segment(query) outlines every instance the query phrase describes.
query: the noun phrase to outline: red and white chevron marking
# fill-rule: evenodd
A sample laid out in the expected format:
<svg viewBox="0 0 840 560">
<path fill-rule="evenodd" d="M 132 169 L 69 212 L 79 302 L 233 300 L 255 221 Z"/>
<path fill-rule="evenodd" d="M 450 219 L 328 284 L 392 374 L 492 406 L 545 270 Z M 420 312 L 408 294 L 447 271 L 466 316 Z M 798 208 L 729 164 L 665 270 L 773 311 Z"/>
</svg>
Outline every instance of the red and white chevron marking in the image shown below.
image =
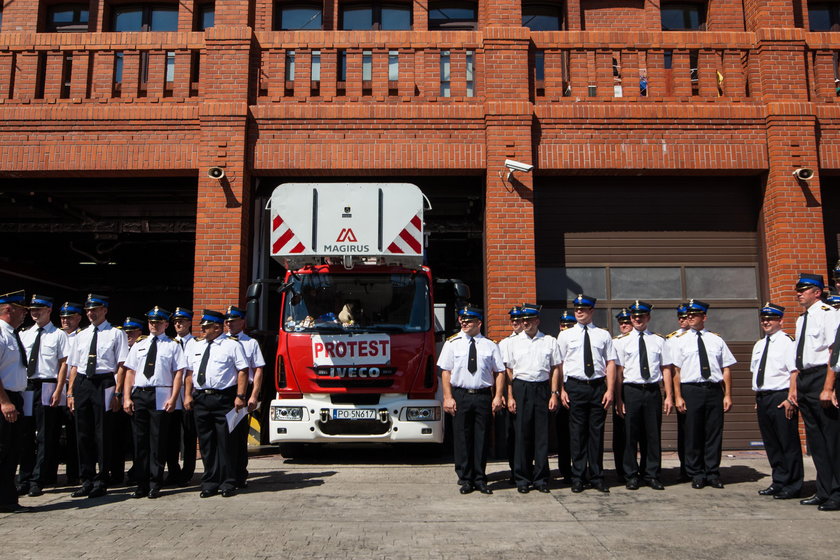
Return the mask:
<svg viewBox="0 0 840 560">
<path fill-rule="evenodd" d="M 399 234 L 387 248 L 387 252 L 397 254 L 422 254 L 422 221 L 418 213 Z"/>
<path fill-rule="evenodd" d="M 300 241 L 294 233 L 282 219 L 278 214 L 273 218 L 272 227 L 272 253 L 277 254 L 281 254 L 285 253 L 294 254 L 302 253 L 306 247 Z"/>
</svg>

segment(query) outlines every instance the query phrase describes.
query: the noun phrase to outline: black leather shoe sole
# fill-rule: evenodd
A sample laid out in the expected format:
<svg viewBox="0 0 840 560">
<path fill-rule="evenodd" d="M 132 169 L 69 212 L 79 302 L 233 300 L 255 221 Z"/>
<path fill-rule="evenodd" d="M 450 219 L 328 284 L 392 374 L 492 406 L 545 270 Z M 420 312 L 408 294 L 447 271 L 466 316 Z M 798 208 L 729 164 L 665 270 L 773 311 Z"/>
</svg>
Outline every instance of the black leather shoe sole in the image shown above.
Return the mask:
<svg viewBox="0 0 840 560">
<path fill-rule="evenodd" d="M 626 483 L 625 485 L 626 489 L 631 490 L 638 490 L 639 488 L 639 483 L 637 479 L 629 479 Z"/>
<path fill-rule="evenodd" d="M 709 486 L 716 489 L 724 489 L 724 485 L 720 480 L 716 479 L 715 479 L 708 482 L 708 486 Z"/>
<path fill-rule="evenodd" d="M 840 511 L 840 502 L 830 500 L 818 506 L 818 511 Z"/>
<path fill-rule="evenodd" d="M 90 488 L 82 487 L 71 493 L 71 497 L 75 498 L 84 497 L 88 496 L 91 493 L 92 489 Z"/>
<path fill-rule="evenodd" d="M 571 491 L 574 493 L 581 493 L 585 490 L 583 484 L 579 483 L 573 483 L 571 487 Z"/>
<path fill-rule="evenodd" d="M 95 488 L 89 493 L 87 497 L 90 498 L 94 498 L 103 497 L 107 494 L 107 490 L 103 488 Z"/>
<path fill-rule="evenodd" d="M 662 482 L 657 479 L 652 479 L 654 480 L 651 480 L 647 483 L 649 487 L 655 490 L 662 490 L 666 489 Z"/>
<path fill-rule="evenodd" d="M 534 488 L 539 492 L 542 493 L 550 493 L 550 488 L 546 485 L 539 485 Z"/>
<path fill-rule="evenodd" d="M 232 488 L 230 489 L 226 489 L 221 492 L 221 496 L 225 498 L 232 497 L 236 495 L 236 490 Z"/>
<path fill-rule="evenodd" d="M 522 493 L 520 494 L 525 494 L 529 493 L 530 490 L 529 487 L 525 486 L 521 486 L 517 487 L 517 492 Z"/>
<path fill-rule="evenodd" d="M 493 492 L 487 485 L 481 484 L 483 485 L 477 485 L 476 484 L 475 489 L 482 494 L 489 495 L 493 494 Z"/>
<path fill-rule="evenodd" d="M 597 484 L 592 486 L 592 488 L 597 491 L 603 493 L 610 493 L 609 489 L 606 485 L 602 484 Z"/>
<path fill-rule="evenodd" d="M 774 499 L 785 500 L 794 499 L 798 498 L 798 494 L 782 492 L 780 492 L 772 496 Z"/>
<path fill-rule="evenodd" d="M 148 493 L 148 498 L 151 499 L 155 499 L 159 497 L 160 495 L 161 490 L 158 488 L 152 488 Z"/>
<path fill-rule="evenodd" d="M 216 490 L 204 490 L 200 492 L 200 498 L 208 498 L 214 496 L 218 493 Z"/>
<path fill-rule="evenodd" d="M 473 492 L 474 488 L 471 484 L 467 483 L 468 484 L 462 484 L 459 489 L 459 493 L 462 494 L 469 494 Z"/>
<path fill-rule="evenodd" d="M 131 498 L 137 499 L 145 497 L 148 493 L 147 491 L 140 489 L 138 489 L 133 492 L 132 491 Z"/>
<path fill-rule="evenodd" d="M 36 486 L 32 486 L 29 491 L 27 495 L 30 497 L 38 497 L 44 494 L 43 490 L 40 487 Z"/>
<path fill-rule="evenodd" d="M 705 482 L 703 481 L 693 481 L 691 485 L 692 489 L 701 489 L 705 487 Z"/>
<path fill-rule="evenodd" d="M 771 487 L 766 488 L 761 490 L 758 490 L 758 494 L 764 496 L 774 496 L 780 493 L 781 489 L 780 488 L 771 486 Z"/>
</svg>

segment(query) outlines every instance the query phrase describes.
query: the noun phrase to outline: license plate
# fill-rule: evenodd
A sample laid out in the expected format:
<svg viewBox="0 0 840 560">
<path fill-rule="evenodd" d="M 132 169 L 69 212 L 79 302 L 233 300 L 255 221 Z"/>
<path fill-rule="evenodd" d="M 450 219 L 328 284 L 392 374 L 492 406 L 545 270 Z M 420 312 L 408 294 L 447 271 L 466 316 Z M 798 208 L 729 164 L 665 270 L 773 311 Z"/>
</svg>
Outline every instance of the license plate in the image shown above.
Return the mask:
<svg viewBox="0 0 840 560">
<path fill-rule="evenodd" d="M 333 419 L 342 420 L 375 420 L 377 416 L 377 411 L 373 409 L 333 409 Z"/>
</svg>

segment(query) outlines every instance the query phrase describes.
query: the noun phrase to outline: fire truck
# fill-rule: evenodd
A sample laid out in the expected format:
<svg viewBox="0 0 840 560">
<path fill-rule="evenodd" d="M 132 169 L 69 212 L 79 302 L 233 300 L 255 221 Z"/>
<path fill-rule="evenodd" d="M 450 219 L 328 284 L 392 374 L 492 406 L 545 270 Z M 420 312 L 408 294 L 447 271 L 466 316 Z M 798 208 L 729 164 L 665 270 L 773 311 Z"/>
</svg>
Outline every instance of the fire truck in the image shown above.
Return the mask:
<svg viewBox="0 0 840 560">
<path fill-rule="evenodd" d="M 406 183 L 285 183 L 275 188 L 270 199 L 270 255 L 287 270 L 282 283 L 278 283 L 281 307 L 275 367 L 276 394 L 268 412 L 268 442 L 280 445 L 283 456 L 299 455 L 306 443 L 354 442 L 409 443 L 442 443 L 445 432 L 435 356 L 444 313 L 437 313 L 433 301 L 434 283 L 430 269 L 424 265 L 424 212 L 429 203 L 417 186 Z M 457 281 L 447 281 L 444 288 L 462 299 L 468 297 L 467 288 Z M 260 297 L 261 286 L 256 284 L 248 288 L 249 311 Z"/>
</svg>

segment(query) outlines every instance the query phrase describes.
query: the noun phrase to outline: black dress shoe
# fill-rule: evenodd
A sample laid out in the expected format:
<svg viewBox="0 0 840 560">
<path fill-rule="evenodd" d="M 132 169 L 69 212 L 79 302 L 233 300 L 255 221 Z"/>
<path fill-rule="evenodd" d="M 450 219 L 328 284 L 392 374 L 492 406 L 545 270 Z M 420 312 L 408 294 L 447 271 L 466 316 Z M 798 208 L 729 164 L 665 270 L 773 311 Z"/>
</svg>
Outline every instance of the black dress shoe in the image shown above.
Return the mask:
<svg viewBox="0 0 840 560">
<path fill-rule="evenodd" d="M 248 483 L 247 481 L 243 481 L 241 482 L 237 482 L 236 484 L 236 488 L 240 489 L 244 489 L 248 488 Z"/>
<path fill-rule="evenodd" d="M 798 493 L 781 491 L 773 496 L 774 499 L 785 500 L 798 498 Z"/>
<path fill-rule="evenodd" d="M 97 487 L 93 489 L 92 489 L 88 495 L 86 496 L 89 498 L 94 498 L 103 497 L 107 494 L 107 490 L 105 488 L 101 487 Z"/>
<path fill-rule="evenodd" d="M 819 506 L 823 504 L 827 501 L 827 498 L 818 497 L 816 494 L 810 497 L 800 500 L 800 505 L 813 506 Z"/>
<path fill-rule="evenodd" d="M 706 484 L 704 480 L 693 480 L 691 486 L 694 489 L 700 489 L 704 488 Z"/>
<path fill-rule="evenodd" d="M 597 482 L 592 485 L 592 488 L 598 491 L 599 492 L 605 493 L 609 493 L 610 491 L 606 484 L 602 482 Z"/>
<path fill-rule="evenodd" d="M 580 481 L 573 481 L 571 485 L 571 491 L 574 493 L 582 493 L 584 490 L 584 486 L 582 482 Z"/>
<path fill-rule="evenodd" d="M 488 495 L 492 494 L 494 492 L 484 483 L 476 483 L 475 485 L 475 489 L 479 491 L 480 493 Z"/>
<path fill-rule="evenodd" d="M 213 496 L 217 494 L 219 492 L 216 490 L 202 490 L 200 493 L 200 498 L 208 498 Z"/>
<path fill-rule="evenodd" d="M 460 486 L 459 490 L 460 494 L 468 494 L 473 492 L 474 490 L 474 486 L 470 483 L 465 483 Z"/>
<path fill-rule="evenodd" d="M 529 493 L 530 489 L 528 486 L 518 486 L 516 491 L 522 494 L 526 494 Z"/>
<path fill-rule="evenodd" d="M 639 486 L 639 482 L 637 478 L 633 477 L 632 477 L 628 479 L 627 480 L 625 486 L 628 490 L 638 490 Z"/>
<path fill-rule="evenodd" d="M 716 478 L 717 479 L 712 479 L 708 481 L 708 485 L 713 488 L 718 489 L 723 489 L 724 485 L 721 480 Z"/>
<path fill-rule="evenodd" d="M 764 496 L 774 496 L 780 493 L 782 489 L 780 487 L 772 486 L 772 485 L 762 490 L 758 490 L 758 494 Z"/>
<path fill-rule="evenodd" d="M 37 497 L 43 495 L 43 491 L 40 486 L 36 484 L 32 484 L 30 487 L 28 494 L 29 497 Z"/>
<path fill-rule="evenodd" d="M 648 481 L 648 486 L 653 489 L 656 490 L 664 490 L 665 488 L 663 484 L 660 480 L 656 479 L 652 479 Z"/>
<path fill-rule="evenodd" d="M 153 499 L 155 499 L 159 497 L 161 492 L 160 488 L 152 488 L 148 493 L 148 498 Z"/>
<path fill-rule="evenodd" d="M 137 499 L 145 497 L 148 493 L 148 491 L 141 489 L 138 488 L 130 494 L 130 498 Z"/>
<path fill-rule="evenodd" d="M 818 506 L 818 511 L 840 511 L 840 501 L 829 500 Z"/>
<path fill-rule="evenodd" d="M 88 496 L 92 492 L 92 487 L 83 486 L 71 493 L 71 497 L 75 498 Z"/>
<path fill-rule="evenodd" d="M 27 495 L 30 489 L 30 485 L 28 483 L 26 484 L 18 485 L 16 489 L 17 489 L 17 494 L 18 496 L 22 496 Z"/>
<path fill-rule="evenodd" d="M 236 495 L 236 489 L 234 488 L 229 488 L 221 491 L 221 496 L 225 498 L 232 497 Z"/>
<path fill-rule="evenodd" d="M 535 488 L 538 492 L 543 493 L 550 493 L 550 490 L 547 484 L 539 484 L 541 485 L 536 485 Z"/>
</svg>

